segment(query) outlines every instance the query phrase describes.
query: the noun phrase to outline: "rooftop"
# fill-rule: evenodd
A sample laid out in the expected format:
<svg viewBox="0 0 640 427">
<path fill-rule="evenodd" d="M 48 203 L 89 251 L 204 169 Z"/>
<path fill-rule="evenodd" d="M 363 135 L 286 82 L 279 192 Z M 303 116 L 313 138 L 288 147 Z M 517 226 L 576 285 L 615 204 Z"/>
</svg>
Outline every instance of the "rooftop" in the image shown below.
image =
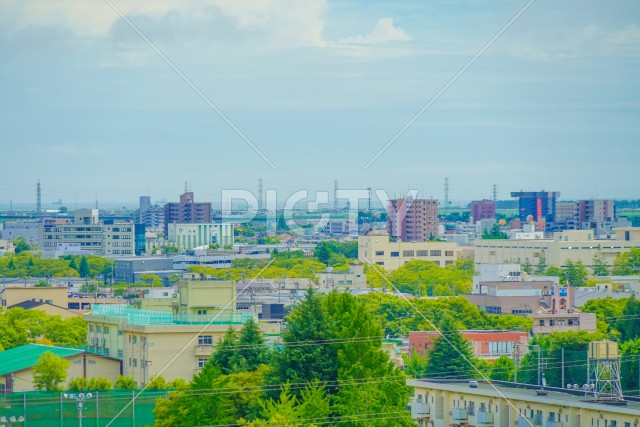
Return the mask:
<svg viewBox="0 0 640 427">
<path fill-rule="evenodd" d="M 168 325 L 222 325 L 243 324 L 253 318 L 253 313 L 222 313 L 207 315 L 187 315 L 155 310 L 139 309 L 131 307 L 125 304 L 94 304 L 91 311 L 90 315 L 115 318 L 124 320 L 125 323 L 133 325 L 149 326 Z"/>
<path fill-rule="evenodd" d="M 452 380 L 422 379 L 420 380 L 407 380 L 407 385 L 420 388 L 421 387 L 450 391 L 458 393 L 471 394 L 539 403 L 554 404 L 561 406 L 579 407 L 604 411 L 611 411 L 640 416 L 640 401 L 636 398 L 624 396 L 626 400 L 623 405 L 613 405 L 608 403 L 598 402 L 587 396 L 580 390 L 567 390 L 549 387 L 544 388 L 549 393 L 541 396 L 537 392 L 541 387 L 536 385 L 494 381 L 490 383 L 483 381 L 478 381 L 478 388 L 469 387 L 469 380 Z"/>
<path fill-rule="evenodd" d="M 84 350 L 34 344 L 25 345 L 0 352 L 0 376 L 30 368 L 36 365 L 41 354 L 50 351 L 61 358 L 65 358 L 79 354 L 84 352 Z"/>
</svg>

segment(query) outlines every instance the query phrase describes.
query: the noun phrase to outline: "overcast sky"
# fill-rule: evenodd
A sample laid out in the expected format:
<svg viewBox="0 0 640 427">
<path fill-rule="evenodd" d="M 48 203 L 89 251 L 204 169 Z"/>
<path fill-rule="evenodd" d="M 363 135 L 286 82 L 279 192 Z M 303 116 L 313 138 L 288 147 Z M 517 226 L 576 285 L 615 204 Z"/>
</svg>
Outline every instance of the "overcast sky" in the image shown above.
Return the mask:
<svg viewBox="0 0 640 427">
<path fill-rule="evenodd" d="M 70 206 L 77 195 L 80 205 L 95 200 L 133 204 L 139 195 L 148 194 L 154 199 L 176 200 L 188 178 L 198 200 L 219 200 L 221 189 L 255 189 L 258 177 L 285 197 L 298 189 L 332 190 L 335 178 L 342 188 L 380 188 L 393 194 L 416 188 L 426 196 L 443 197 L 443 178 L 449 177 L 451 200 L 464 200 L 489 197 L 494 182 L 505 200 L 511 190 L 560 190 L 564 199 L 598 197 L 639 198 L 640 120 L 640 1 L 536 0 L 367 170 L 363 168 L 396 133 L 448 83 L 525 5 L 525 1 L 460 1 L 190 0 L 0 0 L 0 126 L 2 178 L 0 182 L 0 204 L 34 202 L 36 180 L 41 179 L 45 204 L 60 198 Z M 111 6 L 117 7 L 146 38 L 270 161 L 265 161 Z"/>
</svg>

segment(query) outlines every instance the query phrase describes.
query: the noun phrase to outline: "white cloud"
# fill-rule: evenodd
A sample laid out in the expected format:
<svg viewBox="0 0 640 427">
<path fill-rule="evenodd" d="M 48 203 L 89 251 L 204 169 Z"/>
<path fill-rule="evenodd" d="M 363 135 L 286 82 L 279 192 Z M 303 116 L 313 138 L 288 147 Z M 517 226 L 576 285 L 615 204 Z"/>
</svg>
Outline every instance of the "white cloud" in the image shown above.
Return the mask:
<svg viewBox="0 0 640 427">
<path fill-rule="evenodd" d="M 338 41 L 339 44 L 378 45 L 393 42 L 409 41 L 413 38 L 405 32 L 407 31 L 395 26 L 392 18 L 381 18 L 370 32 L 364 35 L 349 37 Z"/>
</svg>

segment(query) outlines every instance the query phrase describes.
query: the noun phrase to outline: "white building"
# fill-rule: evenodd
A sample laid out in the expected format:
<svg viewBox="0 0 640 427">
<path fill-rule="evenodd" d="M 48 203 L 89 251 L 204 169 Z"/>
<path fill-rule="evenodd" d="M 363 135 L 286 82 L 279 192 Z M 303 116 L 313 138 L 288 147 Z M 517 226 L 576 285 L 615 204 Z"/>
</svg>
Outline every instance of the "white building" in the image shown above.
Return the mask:
<svg viewBox="0 0 640 427">
<path fill-rule="evenodd" d="M 234 228 L 232 224 L 226 223 L 219 224 L 215 223 L 168 223 L 168 234 L 167 239 L 170 244 L 177 247 L 182 250 L 186 250 L 201 247 L 207 247 L 211 244 L 216 244 L 222 247 L 234 245 Z"/>
</svg>

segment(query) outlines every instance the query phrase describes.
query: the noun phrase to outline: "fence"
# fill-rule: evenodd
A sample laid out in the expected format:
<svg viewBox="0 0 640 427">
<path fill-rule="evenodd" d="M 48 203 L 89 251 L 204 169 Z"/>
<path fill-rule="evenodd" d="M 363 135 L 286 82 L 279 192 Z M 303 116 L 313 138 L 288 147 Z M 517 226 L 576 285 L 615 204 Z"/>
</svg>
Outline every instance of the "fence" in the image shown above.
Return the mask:
<svg viewBox="0 0 640 427">
<path fill-rule="evenodd" d="M 84 400 L 82 414 L 82 427 L 127 427 L 152 426 L 156 420 L 152 412 L 157 399 L 166 397 L 168 391 L 164 390 L 159 391 L 153 390 L 139 394 L 139 391 L 122 391 L 94 392 L 92 398 Z M 79 425 L 79 415 L 78 402 L 64 397 L 61 392 L 26 392 L 0 396 L 0 417 L 24 417 L 24 422 L 7 423 L 12 427 L 70 427 Z"/>
</svg>

